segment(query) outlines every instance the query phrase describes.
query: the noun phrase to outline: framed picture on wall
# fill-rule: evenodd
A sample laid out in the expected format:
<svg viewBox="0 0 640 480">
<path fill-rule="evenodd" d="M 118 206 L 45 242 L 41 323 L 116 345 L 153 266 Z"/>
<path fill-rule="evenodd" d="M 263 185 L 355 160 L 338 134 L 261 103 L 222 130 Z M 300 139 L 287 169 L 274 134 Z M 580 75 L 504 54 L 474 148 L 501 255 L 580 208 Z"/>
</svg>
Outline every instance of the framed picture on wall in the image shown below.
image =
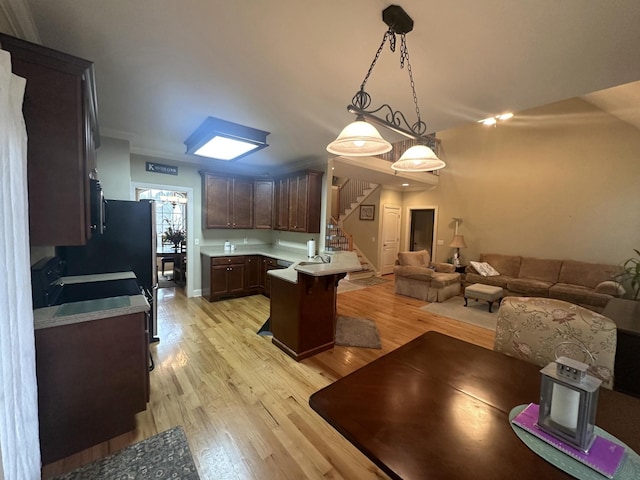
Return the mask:
<svg viewBox="0 0 640 480">
<path fill-rule="evenodd" d="M 362 220 L 368 220 L 373 221 L 375 216 L 375 205 L 361 205 L 360 208 L 359 215 L 359 219 Z"/>
</svg>

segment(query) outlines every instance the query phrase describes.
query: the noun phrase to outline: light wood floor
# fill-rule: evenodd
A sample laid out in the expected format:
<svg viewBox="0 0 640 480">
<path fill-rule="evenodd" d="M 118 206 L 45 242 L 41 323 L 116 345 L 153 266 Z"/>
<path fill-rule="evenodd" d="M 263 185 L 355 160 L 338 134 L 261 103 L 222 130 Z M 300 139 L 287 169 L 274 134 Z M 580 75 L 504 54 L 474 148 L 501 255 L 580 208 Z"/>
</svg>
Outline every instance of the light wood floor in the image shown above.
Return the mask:
<svg viewBox="0 0 640 480">
<path fill-rule="evenodd" d="M 200 475 L 202 479 L 292 479 L 311 478 L 351 479 L 388 478 L 378 468 L 314 412 L 308 405 L 309 395 L 431 329 L 489 348 L 493 345 L 494 332 L 418 310 L 425 302 L 394 294 L 393 280 L 384 284 L 339 294 L 337 308 L 339 314 L 374 319 L 381 335 L 382 349 L 338 347 L 297 363 L 273 345 L 270 337 L 255 335 L 269 315 L 269 299 L 260 295 L 211 303 L 200 297 L 188 299 L 179 289 L 161 289 L 159 294 L 158 323 L 160 342 L 151 346 L 156 365 L 151 375 L 151 399 L 146 411 L 138 413 L 136 430 L 44 467 L 43 478 L 70 471 L 97 458 L 101 458 L 136 442 L 177 425 L 183 425 Z"/>
</svg>

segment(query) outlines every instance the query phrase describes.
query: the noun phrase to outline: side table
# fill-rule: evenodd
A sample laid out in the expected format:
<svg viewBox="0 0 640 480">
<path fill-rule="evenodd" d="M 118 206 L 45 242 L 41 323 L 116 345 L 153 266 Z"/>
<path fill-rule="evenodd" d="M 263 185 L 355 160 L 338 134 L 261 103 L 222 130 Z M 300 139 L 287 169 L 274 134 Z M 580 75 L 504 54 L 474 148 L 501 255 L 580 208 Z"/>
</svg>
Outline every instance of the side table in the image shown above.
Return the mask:
<svg viewBox="0 0 640 480">
<path fill-rule="evenodd" d="M 614 378 L 614 389 L 640 398 L 640 357 L 638 353 L 640 349 L 640 302 L 631 300 L 614 298 L 606 306 L 602 314 L 615 322 L 617 327 L 617 339 Z"/>
</svg>

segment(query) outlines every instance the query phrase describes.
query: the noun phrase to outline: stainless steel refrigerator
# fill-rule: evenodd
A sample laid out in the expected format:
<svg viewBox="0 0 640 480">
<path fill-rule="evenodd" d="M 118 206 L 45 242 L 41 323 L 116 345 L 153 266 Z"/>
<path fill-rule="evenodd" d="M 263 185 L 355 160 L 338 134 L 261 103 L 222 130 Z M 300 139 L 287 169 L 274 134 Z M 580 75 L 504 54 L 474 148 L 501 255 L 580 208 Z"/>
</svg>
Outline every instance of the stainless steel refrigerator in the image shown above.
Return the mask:
<svg viewBox="0 0 640 480">
<path fill-rule="evenodd" d="M 103 235 L 94 235 L 85 246 L 58 247 L 57 254 L 66 264 L 66 275 L 77 275 L 131 271 L 135 273 L 138 282 L 151 307 L 151 313 L 149 325 L 149 341 L 158 341 L 157 330 L 157 292 L 158 286 L 156 260 L 156 227 L 155 202 L 151 200 L 132 201 L 114 200 L 106 200 L 106 227 Z"/>
</svg>

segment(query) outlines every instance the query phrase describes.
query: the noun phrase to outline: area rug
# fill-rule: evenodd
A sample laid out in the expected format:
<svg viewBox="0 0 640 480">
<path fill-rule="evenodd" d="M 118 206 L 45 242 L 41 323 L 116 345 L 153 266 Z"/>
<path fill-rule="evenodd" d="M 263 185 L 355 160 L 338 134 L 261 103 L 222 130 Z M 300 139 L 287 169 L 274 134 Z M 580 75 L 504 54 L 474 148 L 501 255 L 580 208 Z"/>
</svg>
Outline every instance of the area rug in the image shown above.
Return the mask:
<svg viewBox="0 0 640 480">
<path fill-rule="evenodd" d="M 189 480 L 196 480 L 200 478 L 191 455 L 184 431 L 180 425 L 132 445 L 115 454 L 83 466 L 69 473 L 54 477 L 53 480 L 116 480 L 143 479 L 166 480 L 172 479 Z"/>
<path fill-rule="evenodd" d="M 370 319 L 341 316 L 338 316 L 336 322 L 336 330 L 335 345 L 379 349 L 382 347 L 378 330 L 374 322 Z"/>
<path fill-rule="evenodd" d="M 492 308 L 493 313 L 488 313 L 488 303 L 485 301 L 476 301 L 469 298 L 468 307 L 464 307 L 464 298 L 460 296 L 455 296 L 441 303 L 431 303 L 419 309 L 421 310 L 436 314 L 466 323 L 472 324 L 487 329 L 496 330 L 498 305 L 495 301 Z"/>
<path fill-rule="evenodd" d="M 342 316 L 338 316 L 336 320 L 336 324 L 335 345 L 344 346 L 381 349 L 381 345 L 380 336 L 374 321 L 368 319 Z M 256 334 L 263 336 L 271 336 L 270 325 L 270 318 L 263 325 Z"/>
<path fill-rule="evenodd" d="M 347 292 L 352 291 L 360 290 L 366 288 L 366 287 L 362 285 L 358 285 L 350 281 L 345 279 L 341 279 L 338 284 L 337 291 L 338 294 Z"/>
<path fill-rule="evenodd" d="M 373 276 L 367 278 L 348 280 L 352 283 L 357 285 L 368 286 L 373 286 L 389 282 L 392 280 L 379 277 Z"/>
<path fill-rule="evenodd" d="M 265 336 L 272 336 L 270 321 L 269 317 L 262 326 L 257 332 L 258 335 Z"/>
<path fill-rule="evenodd" d="M 159 279 L 158 282 L 158 288 L 171 288 L 176 287 L 179 285 L 177 283 L 172 280 L 163 279 Z"/>
</svg>

